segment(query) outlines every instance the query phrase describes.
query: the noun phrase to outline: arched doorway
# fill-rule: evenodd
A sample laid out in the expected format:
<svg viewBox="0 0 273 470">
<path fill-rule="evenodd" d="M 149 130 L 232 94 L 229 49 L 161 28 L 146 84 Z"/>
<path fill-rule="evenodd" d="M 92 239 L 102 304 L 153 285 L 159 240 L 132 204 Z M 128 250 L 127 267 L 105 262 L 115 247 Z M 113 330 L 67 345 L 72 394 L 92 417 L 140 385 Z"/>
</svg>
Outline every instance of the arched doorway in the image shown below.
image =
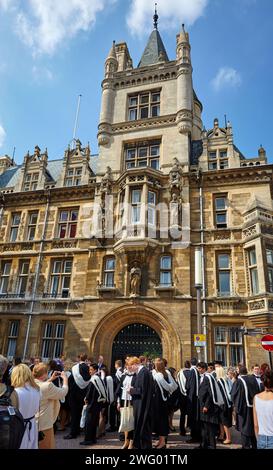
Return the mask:
<svg viewBox="0 0 273 470">
<path fill-rule="evenodd" d="M 127 355 L 137 356 L 144 355 L 151 357 L 162 356 L 162 343 L 159 336 L 155 330 L 146 324 L 140 323 L 131 323 L 121 329 L 114 339 L 112 349 L 112 369 L 114 365 L 114 362 L 118 359 L 124 360 Z"/>
</svg>

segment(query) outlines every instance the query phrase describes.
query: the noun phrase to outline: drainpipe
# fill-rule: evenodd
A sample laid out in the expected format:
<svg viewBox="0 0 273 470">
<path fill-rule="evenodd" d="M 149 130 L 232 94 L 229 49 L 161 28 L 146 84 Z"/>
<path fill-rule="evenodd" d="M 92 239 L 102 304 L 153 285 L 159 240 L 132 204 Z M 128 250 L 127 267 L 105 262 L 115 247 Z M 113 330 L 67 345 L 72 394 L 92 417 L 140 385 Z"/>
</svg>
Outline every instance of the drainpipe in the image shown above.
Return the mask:
<svg viewBox="0 0 273 470">
<path fill-rule="evenodd" d="M 204 348 L 204 359 L 206 363 L 208 359 L 208 354 L 207 322 L 206 299 L 206 287 L 205 268 L 204 245 L 204 231 L 203 208 L 203 197 L 202 178 L 202 174 L 200 174 L 199 179 L 199 196 L 200 218 L 200 236 L 201 248 L 202 270 L 202 307 L 203 305 L 202 312 L 203 310 L 202 317 L 202 324 L 203 334 L 206 335 L 206 344 Z"/>
<path fill-rule="evenodd" d="M 27 329 L 24 346 L 23 356 L 23 360 L 25 360 L 28 347 L 28 344 L 31 326 L 33 313 L 34 309 L 35 301 L 40 274 L 42 261 L 42 257 L 47 226 L 49 209 L 50 199 L 50 191 L 49 189 L 46 195 L 47 201 L 43 230 L 42 237 L 40 245 L 36 267 L 33 290 L 32 294 L 30 307 L 28 315 L 28 322 Z"/>
</svg>

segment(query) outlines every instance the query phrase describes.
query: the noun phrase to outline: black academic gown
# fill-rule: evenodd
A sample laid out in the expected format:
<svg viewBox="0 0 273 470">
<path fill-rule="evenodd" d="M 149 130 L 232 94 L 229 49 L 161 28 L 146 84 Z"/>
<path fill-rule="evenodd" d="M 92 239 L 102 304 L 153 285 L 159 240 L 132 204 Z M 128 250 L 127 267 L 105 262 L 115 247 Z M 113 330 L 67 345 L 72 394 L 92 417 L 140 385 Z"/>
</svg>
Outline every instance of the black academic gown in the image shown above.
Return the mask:
<svg viewBox="0 0 273 470">
<path fill-rule="evenodd" d="M 254 431 L 253 412 L 253 407 L 248 407 L 247 405 L 244 386 L 241 380 L 237 379 L 233 384 L 231 392 L 231 397 L 234 404 L 235 409 L 237 416 L 237 420 L 236 427 L 243 435 L 251 437 L 255 435 Z M 254 396 L 260 392 L 259 387 L 257 381 L 255 377 L 250 375 L 246 375 L 242 377 L 246 383 L 248 391 L 249 402 L 252 406 Z"/>
<path fill-rule="evenodd" d="M 182 435 L 186 435 L 185 422 L 185 418 L 188 412 L 188 407 L 189 409 L 188 402 L 188 397 L 186 392 L 186 396 L 180 390 L 180 388 L 178 388 L 180 395 L 180 432 Z M 185 369 L 184 368 L 183 373 L 186 379 L 185 387 L 187 393 L 188 387 L 187 386 L 189 378 L 191 373 L 191 369 Z"/>
<path fill-rule="evenodd" d="M 78 436 L 80 433 L 80 422 L 82 410 L 84 403 L 84 398 L 86 394 L 87 387 L 83 389 L 77 386 L 72 372 L 68 380 L 68 386 L 69 390 L 68 395 L 68 402 L 70 407 L 71 413 L 71 426 L 70 435 L 74 437 Z M 90 379 L 89 366 L 85 363 L 80 363 L 79 367 L 79 371 L 84 381 L 89 381 Z"/>
<path fill-rule="evenodd" d="M 219 406 L 214 404 L 212 391 L 209 378 L 205 375 L 203 379 L 202 383 L 200 383 L 199 392 L 200 411 L 201 433 L 201 448 L 205 448 L 216 449 L 216 436 L 218 428 L 219 422 Z M 217 396 L 215 384 L 216 382 L 213 376 L 211 378 L 214 396 L 217 400 Z M 208 409 L 206 413 L 202 412 L 204 407 Z"/>
<path fill-rule="evenodd" d="M 220 378 L 218 381 L 219 388 L 223 399 L 224 403 L 220 408 L 220 424 L 221 424 L 229 428 L 230 427 L 232 426 L 232 403 L 228 396 L 228 391 L 227 393 L 228 386 L 223 378 Z"/>
<path fill-rule="evenodd" d="M 99 393 L 93 383 L 92 384 L 91 380 L 88 386 L 86 395 L 85 399 L 87 403 L 86 415 L 85 430 L 85 441 L 89 441 L 96 444 L 96 431 L 99 424 L 99 420 L 100 412 L 102 408 L 102 402 L 98 402 Z"/>
<path fill-rule="evenodd" d="M 152 406 L 152 432 L 159 436 L 168 436 L 169 432 L 169 421 L 168 417 L 169 413 L 169 395 L 167 391 L 163 389 L 163 395 L 166 400 L 163 400 L 161 391 L 156 381 L 154 379 L 153 383 Z"/>
<path fill-rule="evenodd" d="M 200 414 L 200 421 L 208 422 L 209 423 L 219 425 L 219 406 L 214 404 L 210 382 L 208 377 L 205 375 L 203 380 L 199 388 L 199 392 Z M 214 391 L 214 395 L 217 400 L 217 394 L 215 386 L 215 380 L 212 376 L 212 384 Z M 203 413 L 203 409 L 204 407 L 208 409 L 207 413 Z"/>
<path fill-rule="evenodd" d="M 199 429 L 200 412 L 198 396 L 198 391 L 200 380 L 200 376 L 198 370 L 196 379 L 196 374 L 193 368 L 190 371 L 189 376 L 186 382 L 187 397 L 188 399 L 187 405 L 188 425 L 191 429 L 191 435 L 193 439 L 198 439 Z"/>
<path fill-rule="evenodd" d="M 146 367 L 142 367 L 140 371 L 133 377 L 132 384 L 133 388 L 131 392 L 133 404 L 135 425 L 134 430 L 134 447 L 140 449 L 147 449 L 152 448 L 152 440 L 151 421 L 152 415 L 151 404 L 153 388 L 153 381 L 151 373 Z"/>
</svg>

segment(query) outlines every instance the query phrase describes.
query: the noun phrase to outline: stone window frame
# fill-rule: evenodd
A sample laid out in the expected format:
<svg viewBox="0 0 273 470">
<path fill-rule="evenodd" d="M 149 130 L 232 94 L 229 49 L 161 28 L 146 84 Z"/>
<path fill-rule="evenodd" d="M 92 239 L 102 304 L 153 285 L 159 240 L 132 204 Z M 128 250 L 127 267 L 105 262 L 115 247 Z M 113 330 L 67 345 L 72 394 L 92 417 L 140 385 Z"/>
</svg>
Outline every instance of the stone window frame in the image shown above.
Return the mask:
<svg viewBox="0 0 273 470">
<path fill-rule="evenodd" d="M 36 211 L 30 211 L 29 210 L 28 215 L 27 232 L 26 237 L 28 241 L 32 241 L 35 240 L 35 236 L 37 227 L 39 214 L 39 210 L 34 210 Z M 36 223 L 32 222 L 32 217 L 36 215 L 37 217 Z M 30 234 L 32 230 L 34 230 L 34 234 L 33 235 L 31 239 Z"/>
<path fill-rule="evenodd" d="M 56 359 L 60 357 L 63 352 L 65 336 L 66 328 L 66 320 L 45 320 L 42 322 L 41 333 L 41 341 L 40 348 L 41 356 L 42 360 L 51 358 Z M 45 342 L 49 343 L 47 348 L 49 353 L 48 357 L 43 355 L 44 350 L 45 346 Z M 62 326 L 63 328 L 61 332 L 63 334 L 60 336 L 58 336 L 57 326 Z M 51 326 L 52 334 L 50 335 L 48 331 L 45 330 L 47 325 Z M 59 348 L 58 355 L 53 353 L 56 352 L 56 346 L 63 346 Z"/>
<path fill-rule="evenodd" d="M 160 170 L 160 159 L 162 140 L 160 139 L 152 139 L 148 140 L 142 140 L 135 142 L 126 142 L 124 145 L 124 170 L 147 168 L 151 168 L 156 170 Z M 147 149 L 147 153 L 144 156 L 144 149 Z"/>
<path fill-rule="evenodd" d="M 160 117 L 161 92 L 161 89 L 155 89 L 153 90 L 147 90 L 128 94 L 127 101 L 127 120 L 131 122 L 133 121 L 146 119 Z M 159 95 L 159 99 L 155 100 L 153 98 Z M 158 109 L 154 115 L 153 113 L 153 109 Z M 144 109 L 146 114 L 147 110 L 147 115 L 142 115 Z M 135 117 L 131 118 L 131 112 L 133 116 Z"/>
<path fill-rule="evenodd" d="M 66 172 L 64 184 L 65 187 L 79 186 L 81 183 L 83 172 L 82 166 L 74 166 L 76 167 L 71 167 L 66 170 Z M 71 180 L 71 184 L 67 184 L 69 180 L 69 183 Z M 80 169 L 80 173 L 76 173 L 79 171 Z"/>
<path fill-rule="evenodd" d="M 247 264 L 248 268 L 250 293 L 251 295 L 255 295 L 259 294 L 260 290 L 259 274 L 258 269 L 257 256 L 256 251 L 256 247 L 257 246 L 253 245 L 249 247 L 248 247 L 246 251 L 247 251 Z M 251 254 L 255 252 L 255 258 L 252 258 Z M 254 285 L 256 285 L 256 289 L 254 289 Z"/>
<path fill-rule="evenodd" d="M 1 267 L 0 286 L 0 297 L 5 295 L 8 294 L 9 288 L 10 279 L 12 266 L 12 260 L 8 259 L 5 259 L 1 260 Z M 5 271 L 5 267 L 10 264 L 10 268 L 8 273 L 6 275 Z M 6 281 L 7 283 L 7 287 L 6 292 L 3 292 L 3 285 Z"/>
<path fill-rule="evenodd" d="M 73 239 L 77 238 L 77 234 L 79 217 L 79 209 L 81 209 L 77 206 L 78 207 L 60 208 L 59 208 L 57 216 L 58 216 L 57 229 L 56 238 L 61 239 L 59 240 L 68 239 Z M 68 213 L 68 217 L 67 220 L 61 218 L 61 213 Z M 71 232 L 72 226 L 76 226 L 75 230 L 74 235 Z M 75 219 L 72 218 L 72 213 L 77 213 L 77 218 Z M 61 236 L 61 231 L 62 231 L 65 226 L 65 229 L 64 236 Z"/>
<path fill-rule="evenodd" d="M 267 244 L 265 248 L 265 252 L 267 271 L 267 275 L 268 291 L 272 293 L 273 293 L 273 246 L 268 245 Z M 271 259 L 269 262 L 268 253 L 269 252 L 271 252 Z"/>
<path fill-rule="evenodd" d="M 224 367 L 234 366 L 238 364 L 238 362 L 244 362 L 244 358 L 245 354 L 244 349 L 244 337 L 241 330 L 242 326 L 241 324 L 230 324 L 218 322 L 212 324 L 212 344 L 213 356 L 217 361 L 217 359 L 222 360 L 218 355 L 216 351 L 218 346 L 220 348 L 225 348 L 226 352 L 226 363 L 224 363 Z M 226 328 L 226 339 L 223 341 L 216 341 L 216 328 Z M 232 354 L 231 352 L 231 348 L 240 348 L 240 361 L 235 360 L 233 365 L 231 359 Z M 240 332 L 241 337 L 241 341 L 231 341 L 231 329 L 235 329 Z"/>
<path fill-rule="evenodd" d="M 215 252 L 216 262 L 216 269 L 217 289 L 217 296 L 223 297 L 232 295 L 232 254 L 231 250 L 218 250 Z M 229 291 L 224 292 L 226 291 L 221 292 L 220 287 L 220 273 L 226 273 L 224 272 L 229 272 Z M 229 266 L 227 267 L 220 267 L 219 264 L 219 257 L 224 255 L 228 255 L 229 259 Z"/>
<path fill-rule="evenodd" d="M 16 358 L 17 348 L 17 344 L 19 336 L 20 328 L 20 320 L 18 319 L 10 319 L 9 321 L 8 319 L 7 329 L 7 333 L 6 337 L 7 339 L 5 351 L 6 351 L 6 357 L 10 360 L 12 360 L 15 356 Z M 10 345 L 13 343 L 13 345 L 15 341 L 15 348 L 13 356 L 9 354 Z"/>
<path fill-rule="evenodd" d="M 208 150 L 208 170 L 211 171 L 220 170 L 224 169 L 229 168 L 228 149 L 226 148 L 219 148 L 215 149 L 211 148 L 213 149 Z M 225 156 L 222 156 L 223 153 L 225 153 Z M 212 158 L 212 155 L 216 155 L 214 156 Z"/>
<path fill-rule="evenodd" d="M 9 241 L 12 242 L 16 242 L 18 239 L 19 229 L 21 221 L 22 212 L 20 211 L 16 212 L 12 212 L 11 214 L 10 225 L 10 232 Z M 16 217 L 19 216 L 19 222 L 15 223 L 15 217 Z M 16 237 L 14 239 L 13 234 L 14 233 L 16 233 Z"/>
<path fill-rule="evenodd" d="M 70 293 L 71 289 L 71 282 L 73 271 L 73 257 L 63 258 L 57 257 L 51 259 L 50 268 L 50 272 L 48 282 L 48 293 L 44 293 L 44 297 L 63 298 L 69 298 L 71 297 Z M 69 272 L 65 270 L 65 263 L 71 263 L 71 268 Z M 69 277 L 69 287 L 64 287 L 64 279 Z M 53 278 L 57 278 L 57 290 L 53 290 L 53 285 L 54 281 Z M 61 263 L 61 269 L 57 272 L 55 266 L 57 262 Z M 65 291 L 68 295 L 63 295 Z"/>
<path fill-rule="evenodd" d="M 103 273 L 102 286 L 106 288 L 113 288 L 115 287 L 115 283 L 116 263 L 116 257 L 113 255 L 108 255 L 104 257 L 103 264 Z M 110 284 L 106 281 L 107 279 L 108 274 L 113 274 L 113 276 L 112 283 Z M 114 267 L 112 268 L 107 268 L 107 263 L 110 261 L 114 261 Z"/>
<path fill-rule="evenodd" d="M 28 283 L 30 272 L 30 259 L 23 259 L 19 260 L 19 268 L 17 281 L 16 292 L 20 297 L 25 297 L 25 296 L 27 292 Z M 27 272 L 24 272 L 24 265 L 26 265 L 27 263 L 28 267 Z M 23 291 L 22 289 L 22 285 L 25 281 L 25 287 Z"/>
<path fill-rule="evenodd" d="M 30 172 L 26 173 L 24 180 L 24 191 L 35 191 L 37 188 L 39 180 L 39 171 L 32 171 L 34 172 Z"/>
<path fill-rule="evenodd" d="M 169 287 L 173 286 L 173 258 L 171 254 L 166 253 L 160 256 L 159 267 L 159 286 L 165 287 Z M 161 275 L 166 273 L 168 273 L 170 276 L 170 283 L 165 283 L 161 282 L 162 279 Z M 170 261 L 170 267 L 167 268 L 162 265 L 162 261 L 164 258 L 168 258 Z"/>
<path fill-rule="evenodd" d="M 227 229 L 228 225 L 228 193 L 224 192 L 226 193 L 219 193 L 213 194 L 213 213 L 214 227 L 217 229 Z M 219 199 L 225 199 L 225 207 L 223 208 L 217 208 L 217 202 L 215 202 Z M 217 215 L 225 215 L 225 222 L 217 222 Z"/>
</svg>

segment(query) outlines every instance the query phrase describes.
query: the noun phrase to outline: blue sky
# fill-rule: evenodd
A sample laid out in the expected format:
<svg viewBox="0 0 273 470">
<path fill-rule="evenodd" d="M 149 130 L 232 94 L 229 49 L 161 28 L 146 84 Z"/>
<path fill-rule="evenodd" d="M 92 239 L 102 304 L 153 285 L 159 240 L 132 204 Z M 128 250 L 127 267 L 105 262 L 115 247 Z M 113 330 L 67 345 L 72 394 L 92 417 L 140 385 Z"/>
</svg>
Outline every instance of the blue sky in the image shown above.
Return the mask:
<svg viewBox="0 0 273 470">
<path fill-rule="evenodd" d="M 113 40 L 127 42 L 135 66 L 137 65 L 153 27 L 153 0 L 0 0 L 0 155 L 11 154 L 16 146 L 16 160 L 19 164 L 28 150 L 32 151 L 37 144 L 43 149 L 47 146 L 50 159 L 60 158 L 72 137 L 78 94 L 83 94 L 79 122 L 78 136 L 84 144 L 90 142 L 92 154 L 97 152 L 96 134 L 100 109 L 101 85 L 104 69 L 104 62 Z M 272 49 L 273 0 L 158 0 L 159 29 L 170 59 L 174 59 L 176 34 L 184 21 L 190 34 L 192 53 L 194 88 L 204 107 L 203 120 L 206 129 L 210 128 L 215 117 L 219 118 L 220 124 L 224 125 L 224 113 L 232 123 L 235 143 L 247 157 L 256 156 L 260 143 L 265 147 L 269 161 L 273 163 L 272 115 L 273 56 Z"/>
</svg>

